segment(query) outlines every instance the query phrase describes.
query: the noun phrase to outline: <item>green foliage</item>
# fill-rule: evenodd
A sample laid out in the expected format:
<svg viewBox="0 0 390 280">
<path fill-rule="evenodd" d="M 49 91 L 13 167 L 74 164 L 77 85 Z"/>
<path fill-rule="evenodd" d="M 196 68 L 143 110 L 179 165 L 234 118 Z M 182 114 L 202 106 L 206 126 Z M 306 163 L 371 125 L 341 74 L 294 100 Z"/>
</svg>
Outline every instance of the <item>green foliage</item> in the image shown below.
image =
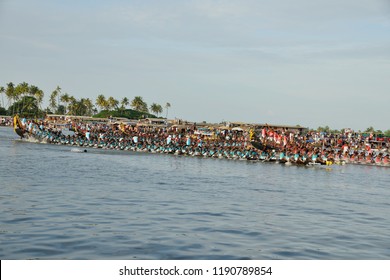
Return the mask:
<svg viewBox="0 0 390 280">
<path fill-rule="evenodd" d="M 322 132 L 330 132 L 330 130 L 329 126 L 321 127 L 321 126 L 317 128 L 317 131 Z"/>
<path fill-rule="evenodd" d="M 97 114 L 92 117 L 101 118 L 107 118 L 111 116 L 114 117 L 121 117 L 131 119 L 151 118 L 156 118 L 156 116 L 152 114 L 138 111 L 130 109 L 127 109 L 123 110 L 118 110 L 114 111 L 104 110 Z"/>
<path fill-rule="evenodd" d="M 161 105 L 154 103 L 150 106 L 150 110 L 151 112 L 156 114 L 157 115 L 161 114 L 163 111 L 163 109 Z"/>
<path fill-rule="evenodd" d="M 58 109 L 60 96 L 61 96 L 61 89 L 58 85 L 55 90 L 54 90 L 50 96 L 49 103 L 52 110 L 56 111 Z"/>
<path fill-rule="evenodd" d="M 7 110 L 5 108 L 1 107 L 0 108 L 0 115 L 7 115 Z"/>
<path fill-rule="evenodd" d="M 88 98 L 82 98 L 79 100 L 72 96 L 68 99 L 70 100 L 68 107 L 68 113 L 69 115 L 86 116 L 91 116 L 93 112 L 93 105 L 92 101 Z"/>
<path fill-rule="evenodd" d="M 166 119 L 168 119 L 168 110 L 171 106 L 171 105 L 168 101 L 165 105 L 166 111 Z"/>
<path fill-rule="evenodd" d="M 45 112 L 39 109 L 37 100 L 35 97 L 31 96 L 23 96 L 20 100 L 13 103 L 8 109 L 8 114 L 11 115 L 18 113 L 22 116 L 31 117 L 43 117 L 45 114 Z"/>
<path fill-rule="evenodd" d="M 388 131 L 387 129 L 384 133 L 384 134 L 386 137 L 390 137 L 390 128 Z"/>
<path fill-rule="evenodd" d="M 119 101 L 114 98 L 111 95 L 107 100 L 109 108 L 110 109 L 112 110 L 113 109 L 117 110 L 119 107 L 118 108 L 119 102 Z"/>
<path fill-rule="evenodd" d="M 67 93 L 62 93 L 62 90 L 58 85 L 52 92 L 49 97 L 49 106 L 45 110 L 41 110 L 41 106 L 44 96 L 44 92 L 35 85 L 30 85 L 26 82 L 15 84 L 10 82 L 4 86 L 0 86 L 0 96 L 4 95 L 8 100 L 9 104 L 13 104 L 7 109 L 0 107 L 0 113 L 10 115 L 17 113 L 26 116 L 36 117 L 43 116 L 45 112 L 66 115 L 91 115 L 97 113 L 97 108 L 103 110 L 95 117 L 101 117 L 105 118 L 110 116 L 117 117 L 123 117 L 133 119 L 148 118 L 146 117 L 154 118 L 162 113 L 163 109 L 161 105 L 155 103 L 149 108 L 153 114 L 149 113 L 149 109 L 147 104 L 141 96 L 136 96 L 131 101 L 126 97 L 119 101 L 112 97 L 107 98 L 102 94 L 98 95 L 94 103 L 88 98 L 77 99 Z M 165 108 L 168 116 L 168 109 L 172 105 L 166 102 Z M 126 108 L 129 104 L 133 110 Z M 2 107 L 5 104 L 0 104 Z"/>
<path fill-rule="evenodd" d="M 43 109 L 46 114 L 54 114 L 54 112 L 50 109 L 52 108 L 48 107 L 44 109 Z"/>
<path fill-rule="evenodd" d="M 325 132 L 333 134 L 340 134 L 341 132 L 340 130 L 336 129 L 331 129 L 329 126 L 321 127 L 322 126 L 318 127 L 316 131 L 321 132 Z"/>
<path fill-rule="evenodd" d="M 146 102 L 145 102 L 141 96 L 136 96 L 131 102 L 131 107 L 136 111 L 144 112 L 148 112 L 148 106 Z"/>
<path fill-rule="evenodd" d="M 64 105 L 58 105 L 57 107 L 57 111 L 56 109 L 55 114 L 64 115 L 66 114 L 66 109 Z"/>
<path fill-rule="evenodd" d="M 108 103 L 104 95 L 102 94 L 101 94 L 97 96 L 95 103 L 98 107 L 100 107 L 101 110 L 105 109 L 106 110 L 107 110 L 108 104 Z"/>
<path fill-rule="evenodd" d="M 125 97 L 121 100 L 120 104 L 121 104 L 120 110 L 122 110 L 122 111 L 126 109 L 126 105 L 127 106 L 130 104 L 128 99 L 129 98 Z"/>
<path fill-rule="evenodd" d="M 367 134 L 373 133 L 375 135 L 382 135 L 386 133 L 385 131 L 385 133 L 381 130 L 376 130 L 371 126 L 365 130 L 364 133 L 369 133 Z"/>
</svg>

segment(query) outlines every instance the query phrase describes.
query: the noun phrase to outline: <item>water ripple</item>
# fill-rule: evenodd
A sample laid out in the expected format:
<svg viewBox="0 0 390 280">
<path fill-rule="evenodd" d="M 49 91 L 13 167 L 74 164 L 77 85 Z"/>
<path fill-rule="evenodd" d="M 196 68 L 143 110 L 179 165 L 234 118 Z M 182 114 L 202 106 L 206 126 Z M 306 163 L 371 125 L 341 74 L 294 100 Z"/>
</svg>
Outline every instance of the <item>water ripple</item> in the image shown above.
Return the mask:
<svg viewBox="0 0 390 280">
<path fill-rule="evenodd" d="M 288 167 L 282 165 L 222 160 L 210 160 L 171 156 L 94 150 L 86 154 L 70 153 L 68 147 L 17 142 L 11 132 L 0 127 L 0 244 L 0 258 L 5 259 L 390 259 L 390 206 L 389 169 L 354 166 L 336 166 L 329 170 L 309 168 Z"/>
</svg>

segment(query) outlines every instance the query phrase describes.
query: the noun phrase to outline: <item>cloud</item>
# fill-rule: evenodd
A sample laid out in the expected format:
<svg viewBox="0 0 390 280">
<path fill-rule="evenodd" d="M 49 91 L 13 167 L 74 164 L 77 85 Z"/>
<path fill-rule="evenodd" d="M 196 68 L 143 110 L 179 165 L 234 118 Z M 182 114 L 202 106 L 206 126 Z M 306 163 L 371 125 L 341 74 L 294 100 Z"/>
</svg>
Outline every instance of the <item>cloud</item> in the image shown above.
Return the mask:
<svg viewBox="0 0 390 280">
<path fill-rule="evenodd" d="M 213 19 L 219 19 L 223 18 L 224 19 L 241 18 L 250 15 L 250 5 L 248 5 L 248 2 L 243 1 L 221 0 L 209 1 L 211 0 L 201 0 L 199 1 L 192 1 L 190 5 L 191 10 L 197 15 L 201 17 Z"/>
<path fill-rule="evenodd" d="M 304 113 L 309 112 L 313 122 L 322 120 L 324 108 L 330 108 L 335 116 L 334 123 L 340 122 L 344 111 L 351 123 L 356 115 L 356 108 L 364 111 L 364 97 L 379 100 L 383 124 L 390 116 L 384 104 L 388 103 L 389 73 L 390 30 L 388 1 L 370 0 L 297 0 L 293 1 L 233 0 L 145 1 L 141 0 L 89 1 L 13 1 L 0 1 L 0 60 L 9 67 L 0 72 L 2 79 L 23 80 L 36 84 L 43 81 L 49 89 L 59 84 L 73 94 L 81 93 L 91 98 L 102 92 L 107 95 L 130 96 L 137 94 L 152 102 L 172 102 L 171 114 L 191 120 L 201 118 L 219 121 L 230 117 L 234 120 L 260 121 L 263 116 L 269 122 L 303 124 L 310 121 Z M 369 107 L 366 114 L 371 117 L 376 113 Z M 268 110 L 284 114 L 267 114 Z M 200 118 L 199 107 L 203 111 Z"/>
</svg>

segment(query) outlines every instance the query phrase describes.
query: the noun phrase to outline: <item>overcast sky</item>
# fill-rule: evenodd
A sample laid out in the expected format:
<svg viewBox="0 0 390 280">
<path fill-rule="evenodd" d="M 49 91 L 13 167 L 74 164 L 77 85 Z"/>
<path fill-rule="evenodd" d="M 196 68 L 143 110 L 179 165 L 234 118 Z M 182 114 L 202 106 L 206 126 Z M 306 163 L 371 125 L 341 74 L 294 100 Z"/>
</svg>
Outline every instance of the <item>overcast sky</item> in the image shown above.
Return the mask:
<svg viewBox="0 0 390 280">
<path fill-rule="evenodd" d="M 154 102 L 160 104 L 171 103 L 169 118 L 181 118 L 186 120 L 215 122 L 228 121 L 297 125 L 313 128 L 327 125 L 333 128 L 350 128 L 363 130 L 370 126 L 384 130 L 390 129 L 390 0 L 384 0 L 223 0 L 166 0 L 162 1 L 100 0 L 0 0 L 0 85 L 5 86 L 7 82 L 19 83 L 25 81 L 44 89 L 46 106 L 51 92 L 59 85 L 63 91 L 78 98 L 87 97 L 95 100 L 98 94 L 117 98 L 142 96 L 149 105 Z"/>
</svg>

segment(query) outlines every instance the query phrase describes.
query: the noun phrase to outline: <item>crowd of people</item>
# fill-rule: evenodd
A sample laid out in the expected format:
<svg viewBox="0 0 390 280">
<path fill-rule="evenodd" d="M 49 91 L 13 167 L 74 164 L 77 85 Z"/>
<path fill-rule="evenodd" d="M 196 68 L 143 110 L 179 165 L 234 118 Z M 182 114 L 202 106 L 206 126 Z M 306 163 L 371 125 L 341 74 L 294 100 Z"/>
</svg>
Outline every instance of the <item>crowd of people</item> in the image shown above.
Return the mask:
<svg viewBox="0 0 390 280">
<path fill-rule="evenodd" d="M 195 124 L 184 126 L 142 126 L 136 124 L 112 123 L 91 123 L 70 121 L 64 124 L 49 123 L 44 121 L 36 122 L 22 119 L 17 126 L 23 129 L 22 136 L 53 144 L 71 145 L 71 146 L 159 153 L 204 157 L 245 160 L 272 161 L 288 164 L 307 165 L 325 165 L 350 163 L 389 166 L 389 142 L 375 142 L 372 137 L 366 137 L 362 134 L 347 130 L 340 134 L 332 134 L 324 132 L 312 131 L 301 132 L 282 129 L 274 129 L 267 125 L 259 129 L 251 128 L 244 129 L 216 128 L 202 129 Z M 70 130 L 75 133 L 65 133 Z"/>
<path fill-rule="evenodd" d="M 11 117 L 5 116 L 1 116 L 0 119 L 0 126 L 11 126 L 13 125 L 13 121 Z"/>
</svg>

